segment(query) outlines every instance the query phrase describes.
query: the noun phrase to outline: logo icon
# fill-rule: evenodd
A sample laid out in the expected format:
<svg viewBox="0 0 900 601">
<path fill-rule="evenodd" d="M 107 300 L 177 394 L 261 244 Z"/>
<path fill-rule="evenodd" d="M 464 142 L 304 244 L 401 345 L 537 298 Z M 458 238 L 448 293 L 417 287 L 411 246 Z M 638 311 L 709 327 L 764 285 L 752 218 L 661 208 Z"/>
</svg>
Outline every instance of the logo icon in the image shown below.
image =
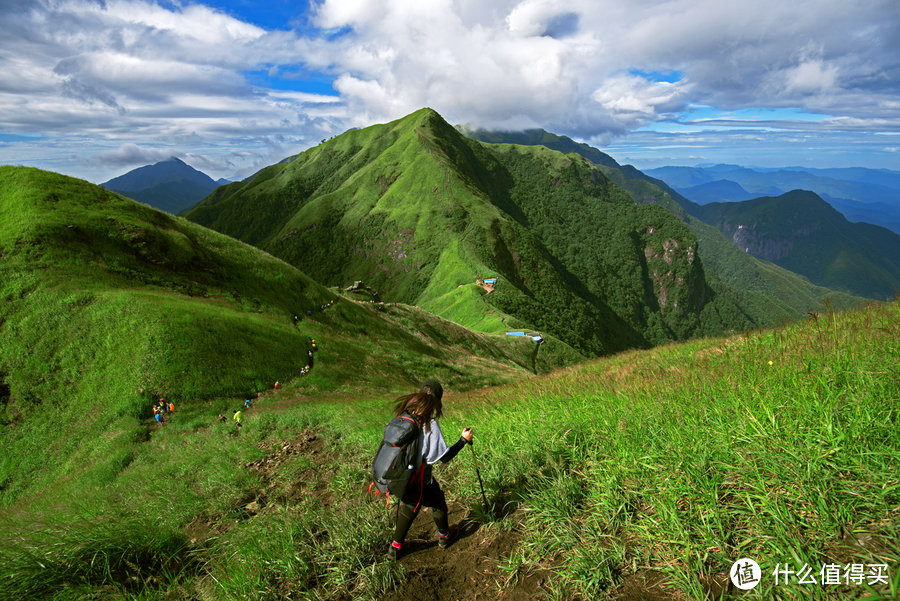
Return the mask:
<svg viewBox="0 0 900 601">
<path fill-rule="evenodd" d="M 730 577 L 733 584 L 738 588 L 742 590 L 748 590 L 752 589 L 759 584 L 762 572 L 760 567 L 754 560 L 747 558 L 741 558 L 732 565 L 730 572 Z"/>
</svg>

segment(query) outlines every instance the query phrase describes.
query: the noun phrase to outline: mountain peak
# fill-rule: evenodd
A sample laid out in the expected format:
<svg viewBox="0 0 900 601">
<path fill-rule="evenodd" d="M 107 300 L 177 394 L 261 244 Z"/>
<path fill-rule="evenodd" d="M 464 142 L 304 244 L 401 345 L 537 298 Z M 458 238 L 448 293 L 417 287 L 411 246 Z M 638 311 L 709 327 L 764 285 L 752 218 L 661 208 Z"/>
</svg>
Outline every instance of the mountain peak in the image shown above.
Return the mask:
<svg viewBox="0 0 900 601">
<path fill-rule="evenodd" d="M 437 111 L 429 107 L 424 107 L 408 115 L 406 118 L 412 118 L 418 120 L 428 119 L 432 119 L 436 118 L 442 120 L 444 119 Z"/>
<path fill-rule="evenodd" d="M 435 110 L 429 107 L 424 107 L 411 113 L 392 122 L 390 125 L 407 127 L 426 126 L 432 126 L 441 123 L 446 123 L 442 116 Z"/>
<path fill-rule="evenodd" d="M 177 157 L 172 156 L 165 160 L 138 168 L 101 184 L 105 188 L 125 195 L 133 199 L 173 213 L 177 213 L 194 204 L 214 190 L 219 184 L 203 172 L 195 169 Z"/>
</svg>

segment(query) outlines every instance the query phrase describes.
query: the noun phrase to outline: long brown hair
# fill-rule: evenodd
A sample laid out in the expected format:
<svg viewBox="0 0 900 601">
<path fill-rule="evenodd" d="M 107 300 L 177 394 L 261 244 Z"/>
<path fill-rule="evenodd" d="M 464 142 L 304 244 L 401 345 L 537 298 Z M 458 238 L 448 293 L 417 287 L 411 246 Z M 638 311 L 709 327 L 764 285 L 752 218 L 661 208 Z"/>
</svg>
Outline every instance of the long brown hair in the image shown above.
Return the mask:
<svg viewBox="0 0 900 601">
<path fill-rule="evenodd" d="M 439 419 L 442 415 L 442 403 L 440 397 L 435 396 L 428 387 L 423 387 L 423 390 L 412 394 L 402 396 L 397 398 L 394 411 L 396 416 L 398 416 L 405 412 L 418 416 L 423 420 L 425 432 L 430 431 L 430 423 L 432 419 Z"/>
</svg>

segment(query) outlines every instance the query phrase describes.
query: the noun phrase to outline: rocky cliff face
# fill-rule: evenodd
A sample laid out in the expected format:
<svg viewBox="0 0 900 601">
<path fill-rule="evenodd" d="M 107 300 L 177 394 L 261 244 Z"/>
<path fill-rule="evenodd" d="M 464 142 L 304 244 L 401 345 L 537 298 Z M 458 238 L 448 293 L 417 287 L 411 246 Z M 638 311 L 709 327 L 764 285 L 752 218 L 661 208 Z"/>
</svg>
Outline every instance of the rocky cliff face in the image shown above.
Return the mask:
<svg viewBox="0 0 900 601">
<path fill-rule="evenodd" d="M 691 296 L 691 284 L 696 282 L 701 275 L 694 265 L 696 254 L 696 239 L 683 238 L 679 241 L 675 238 L 664 238 L 661 244 L 661 251 L 655 250 L 653 245 L 645 247 L 644 254 L 653 286 L 654 296 L 659 307 L 672 311 L 678 310 L 680 300 L 682 311 L 687 311 L 698 308 L 688 306 Z M 654 234 L 652 226 L 648 231 L 649 235 Z"/>
<path fill-rule="evenodd" d="M 793 251 L 796 241 L 802 238 L 807 238 L 823 228 L 819 222 L 806 223 L 792 229 L 788 236 L 776 236 L 755 222 L 748 224 L 724 224 L 723 226 L 729 233 L 732 239 L 739 248 L 752 255 L 777 263 Z"/>
</svg>

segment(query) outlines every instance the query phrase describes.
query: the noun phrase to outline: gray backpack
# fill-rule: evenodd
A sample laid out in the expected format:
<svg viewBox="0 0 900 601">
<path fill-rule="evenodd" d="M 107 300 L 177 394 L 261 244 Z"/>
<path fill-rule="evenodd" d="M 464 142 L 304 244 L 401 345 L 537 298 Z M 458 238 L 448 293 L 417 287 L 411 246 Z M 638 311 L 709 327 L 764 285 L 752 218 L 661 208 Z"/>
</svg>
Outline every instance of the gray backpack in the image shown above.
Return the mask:
<svg viewBox="0 0 900 601">
<path fill-rule="evenodd" d="M 422 425 L 416 417 L 404 412 L 390 421 L 385 428 L 383 439 L 375 455 L 371 469 L 372 482 L 369 487 L 370 492 L 375 488 L 375 494 L 384 493 L 389 504 L 391 495 L 401 498 L 410 482 L 424 467 L 424 463 L 421 459 L 420 436 Z"/>
</svg>

